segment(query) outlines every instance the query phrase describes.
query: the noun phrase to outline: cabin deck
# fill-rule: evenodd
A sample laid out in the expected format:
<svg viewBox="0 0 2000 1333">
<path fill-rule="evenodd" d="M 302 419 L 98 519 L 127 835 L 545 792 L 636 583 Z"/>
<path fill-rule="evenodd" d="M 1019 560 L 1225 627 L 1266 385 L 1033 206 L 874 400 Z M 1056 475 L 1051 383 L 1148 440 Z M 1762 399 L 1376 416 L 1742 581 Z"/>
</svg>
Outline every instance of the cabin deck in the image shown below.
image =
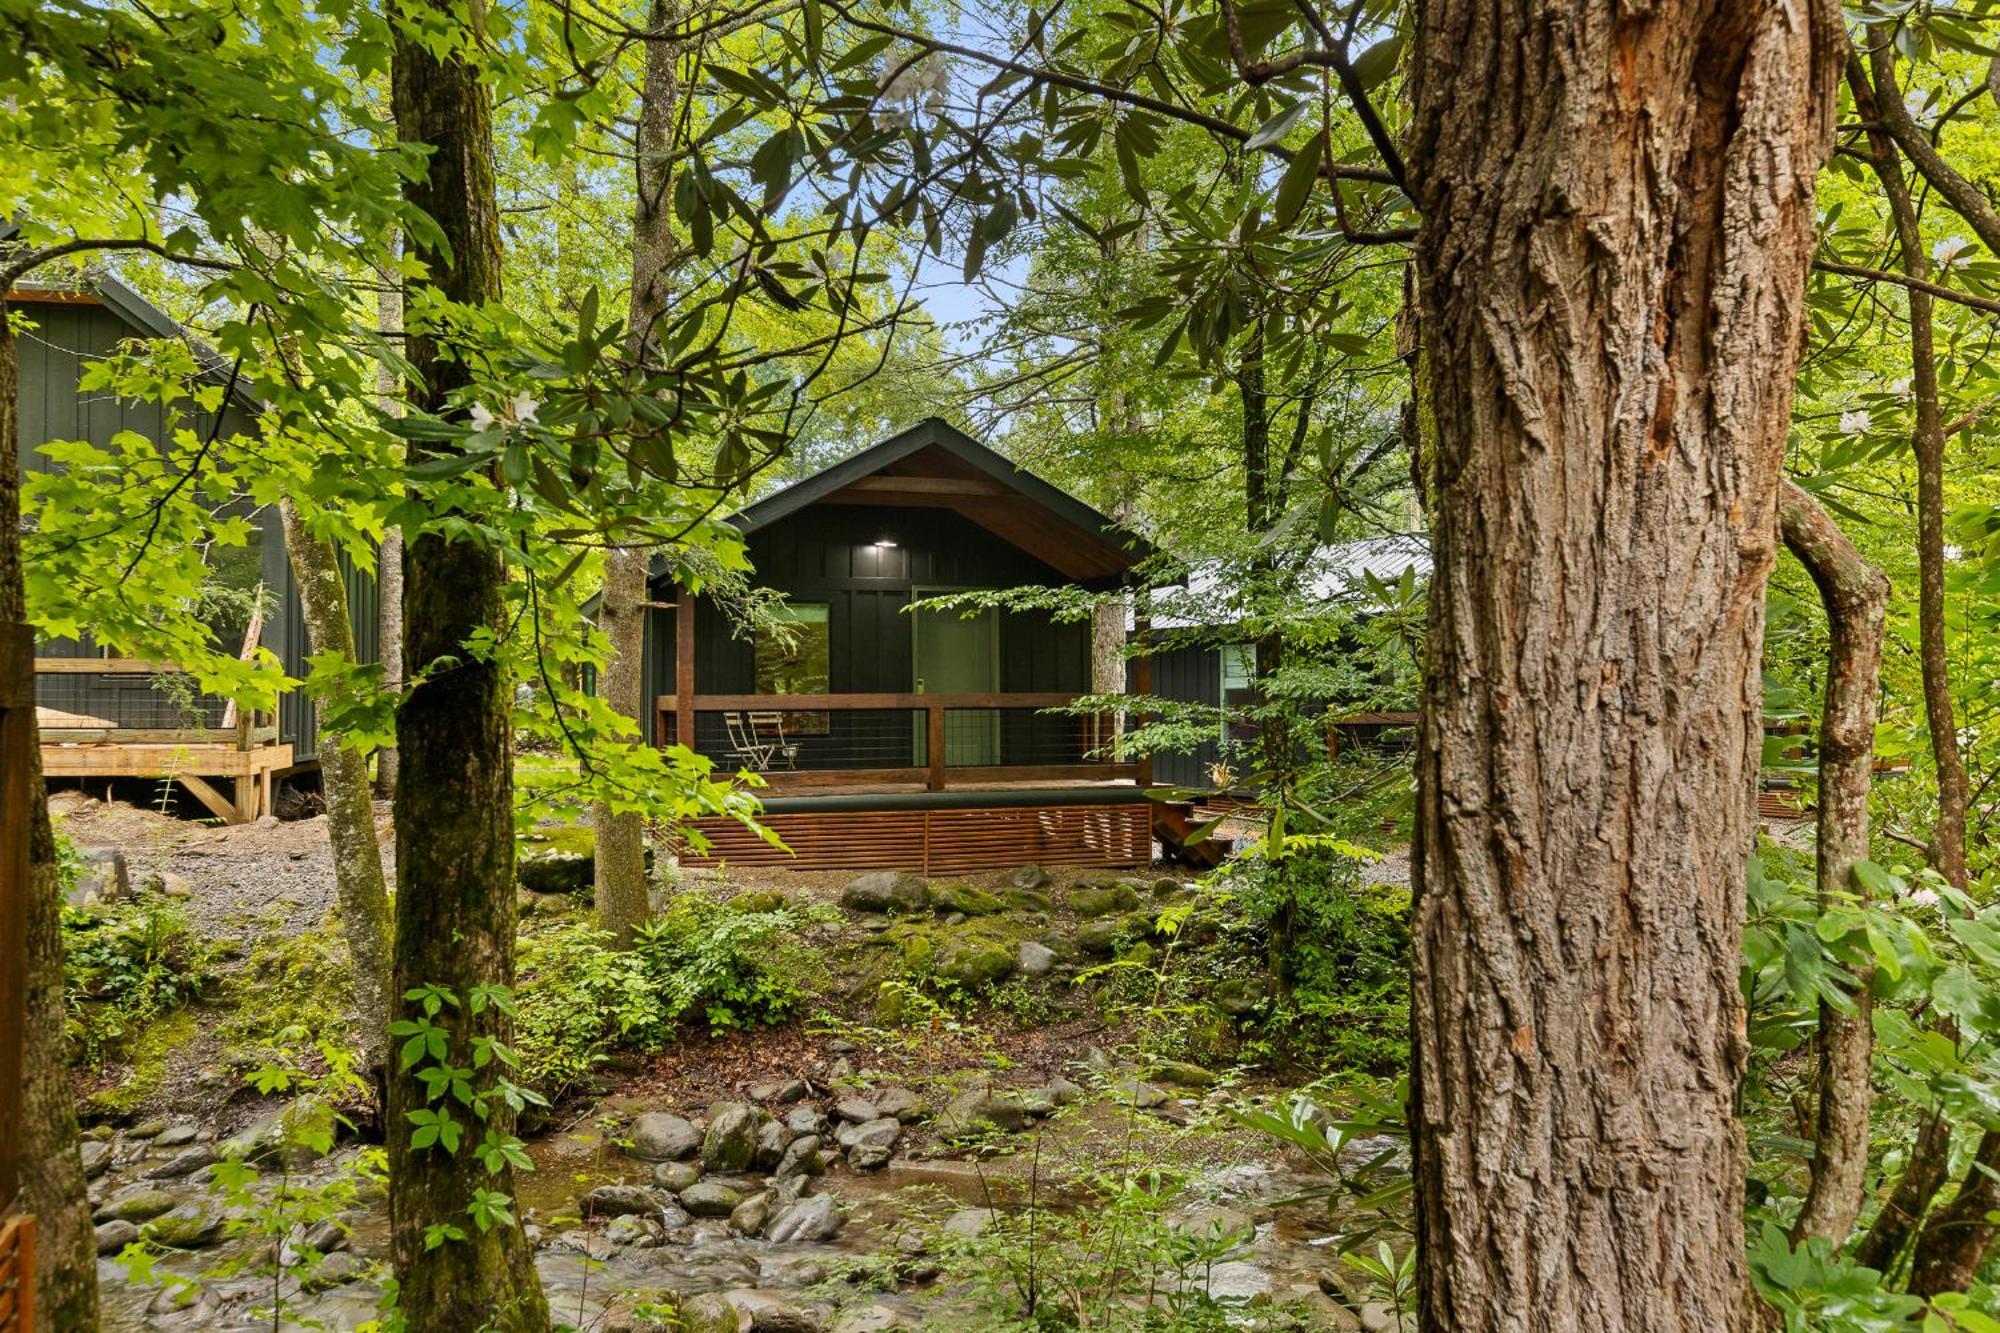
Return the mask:
<svg viewBox="0 0 2000 1333">
<path fill-rule="evenodd" d="M 272 811 L 276 776 L 294 766 L 294 746 L 279 741 L 275 720 L 184 689 L 177 700 L 158 687 L 162 679 L 185 675 L 169 665 L 132 659 L 43 657 L 36 659 L 37 697 L 71 703 L 69 708 L 44 703 L 35 709 L 44 778 L 139 778 L 178 782 L 216 817 L 229 824 L 248 823 Z M 76 711 L 76 698 L 116 699 L 118 705 L 89 713 Z M 108 681 L 130 686 L 113 694 L 88 691 Z"/>
</svg>

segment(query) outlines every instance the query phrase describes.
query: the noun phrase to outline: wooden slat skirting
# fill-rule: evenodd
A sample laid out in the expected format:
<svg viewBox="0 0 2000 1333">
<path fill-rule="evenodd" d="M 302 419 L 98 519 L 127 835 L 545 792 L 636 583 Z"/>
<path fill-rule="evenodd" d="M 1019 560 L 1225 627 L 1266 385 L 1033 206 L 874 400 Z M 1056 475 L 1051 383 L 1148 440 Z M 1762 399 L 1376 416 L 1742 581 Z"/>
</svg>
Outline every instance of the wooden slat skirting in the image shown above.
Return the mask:
<svg viewBox="0 0 2000 1333">
<path fill-rule="evenodd" d="M 32 1333 L 34 1326 L 34 1221 L 33 1215 L 11 1212 L 0 1218 L 0 1333 Z"/>
<path fill-rule="evenodd" d="M 778 834 L 787 847 L 774 848 L 729 819 L 704 819 L 695 826 L 711 842 L 707 853 L 682 853 L 681 863 L 694 868 L 720 865 L 787 866 L 798 869 L 901 869 L 927 874 L 1005 869 L 1026 864 L 1122 867 L 1148 864 L 1152 856 L 1151 803 L 1137 800 L 1130 804 L 1059 805 L 852 812 L 767 813 L 760 822 Z"/>
</svg>

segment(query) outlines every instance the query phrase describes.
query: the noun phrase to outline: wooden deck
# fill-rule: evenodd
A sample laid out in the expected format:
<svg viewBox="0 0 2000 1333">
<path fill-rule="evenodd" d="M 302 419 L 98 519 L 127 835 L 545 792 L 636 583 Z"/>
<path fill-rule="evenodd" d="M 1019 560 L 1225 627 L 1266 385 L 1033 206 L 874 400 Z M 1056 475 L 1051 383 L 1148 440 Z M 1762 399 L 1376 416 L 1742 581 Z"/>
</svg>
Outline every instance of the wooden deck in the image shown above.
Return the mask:
<svg viewBox="0 0 2000 1333">
<path fill-rule="evenodd" d="M 1029 864 L 1049 866 L 1130 867 L 1150 864 L 1153 853 L 1153 805 L 1134 789 L 1130 803 L 983 805 L 966 807 L 767 812 L 758 821 L 781 839 L 783 846 L 772 846 L 731 819 L 704 819 L 695 826 L 708 846 L 683 852 L 679 859 L 684 867 L 783 866 L 804 870 L 893 869 L 926 874 L 999 870 Z"/>
<path fill-rule="evenodd" d="M 275 777 L 295 764 L 292 744 L 279 742 L 275 720 L 248 712 L 232 713 L 224 727 L 122 727 L 114 719 L 39 706 L 35 711 L 44 778 L 100 779 L 135 778 L 178 782 L 215 816 L 229 824 L 247 823 L 272 812 Z M 176 673 L 171 665 L 132 659 L 94 658 L 36 658 L 37 675 L 92 676 L 166 675 Z"/>
</svg>

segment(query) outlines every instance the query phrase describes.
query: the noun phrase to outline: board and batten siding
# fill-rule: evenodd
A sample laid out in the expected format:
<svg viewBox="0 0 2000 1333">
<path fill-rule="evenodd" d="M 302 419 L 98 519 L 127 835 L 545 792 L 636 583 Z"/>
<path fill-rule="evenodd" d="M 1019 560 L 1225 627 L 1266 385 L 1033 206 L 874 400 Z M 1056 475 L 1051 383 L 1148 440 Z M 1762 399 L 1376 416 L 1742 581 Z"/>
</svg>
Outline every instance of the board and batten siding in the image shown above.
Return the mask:
<svg viewBox="0 0 2000 1333">
<path fill-rule="evenodd" d="M 834 692 L 907 692 L 915 689 L 912 617 L 904 611 L 915 590 L 992 589 L 1068 583 L 1061 573 L 952 510 L 820 503 L 755 531 L 746 542 L 756 584 L 781 591 L 795 603 L 826 603 L 829 608 L 829 689 Z M 1059 624 L 1042 613 L 1003 612 L 999 635 L 999 687 L 1002 692 L 1085 691 L 1089 688 L 1089 625 Z M 827 738 L 803 737 L 800 765 L 887 766 L 908 764 L 907 718 L 833 712 Z M 755 645 L 747 631 L 739 634 L 722 608 L 706 597 L 696 599 L 696 682 L 700 693 L 747 693 L 755 690 Z M 1028 755 L 1059 745 L 1078 731 L 1079 720 L 1008 712 L 1001 719 L 1001 756 Z M 675 692 L 675 615 L 658 606 L 649 613 L 645 665 L 650 698 Z M 696 721 L 700 747 L 711 752 L 726 748 L 721 719 L 705 715 Z M 864 754 L 879 749 L 876 759 L 815 760 L 814 750 Z M 674 594 L 670 580 L 654 583 L 656 599 L 669 602 Z"/>
<path fill-rule="evenodd" d="M 167 431 L 168 413 L 160 404 L 122 399 L 109 392 L 81 388 L 84 365 L 112 354 L 127 340 L 157 336 L 157 330 L 138 327 L 109 306 L 93 301 L 30 301 L 11 307 L 26 314 L 32 325 L 20 338 L 20 461 L 25 472 L 52 471 L 56 465 L 37 450 L 54 440 L 81 440 L 108 448 L 120 432 L 131 431 L 159 442 Z M 308 654 L 303 620 L 277 513 L 266 508 L 255 515 L 261 534 L 261 576 L 274 595 L 261 640 L 291 676 L 303 676 Z M 50 677 L 37 682 L 45 704 L 68 711 L 137 719 L 146 711 L 133 692 L 152 693 L 149 677 Z M 359 657 L 369 663 L 379 656 L 379 606 L 373 574 L 358 569 L 342 555 Z M 299 690 L 280 697 L 279 739 L 294 745 L 294 762 L 305 763 L 317 757 L 317 726 L 314 706 Z M 38 642 L 37 656 L 94 657 L 101 654 L 87 636 L 83 639 Z M 223 431 L 249 433 L 255 425 L 242 404 L 232 400 L 223 407 Z M 214 428 L 214 413 L 191 411 L 180 421 L 201 435 Z M 129 725 L 173 725 L 169 723 L 132 721 Z"/>
</svg>

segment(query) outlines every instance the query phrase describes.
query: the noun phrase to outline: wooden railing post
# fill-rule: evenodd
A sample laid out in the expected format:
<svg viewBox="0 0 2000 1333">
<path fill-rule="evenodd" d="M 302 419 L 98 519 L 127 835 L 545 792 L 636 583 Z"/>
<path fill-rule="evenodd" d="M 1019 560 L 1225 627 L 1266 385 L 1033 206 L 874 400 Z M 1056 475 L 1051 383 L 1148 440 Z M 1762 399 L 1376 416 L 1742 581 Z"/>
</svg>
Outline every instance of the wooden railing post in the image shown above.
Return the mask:
<svg viewBox="0 0 2000 1333">
<path fill-rule="evenodd" d="M 1150 619 L 1142 591 L 1139 604 L 1140 608 L 1135 618 L 1135 635 L 1138 651 L 1133 662 L 1132 681 L 1134 694 L 1141 697 L 1150 696 L 1152 692 L 1152 663 L 1150 655 Z M 1136 783 L 1142 789 L 1153 786 L 1153 765 L 1150 750 L 1142 750 L 1136 757 Z M 1134 722 L 1142 722 L 1147 718 L 1145 713 L 1134 713 Z"/>
<path fill-rule="evenodd" d="M 693 593 L 683 586 L 678 592 L 675 605 L 676 689 L 676 743 L 694 749 L 696 744 L 695 697 L 695 607 Z"/>
<path fill-rule="evenodd" d="M 935 701 L 925 704 L 927 716 L 927 757 L 928 763 L 927 790 L 940 791 L 945 789 L 946 746 L 945 709 Z"/>
</svg>

